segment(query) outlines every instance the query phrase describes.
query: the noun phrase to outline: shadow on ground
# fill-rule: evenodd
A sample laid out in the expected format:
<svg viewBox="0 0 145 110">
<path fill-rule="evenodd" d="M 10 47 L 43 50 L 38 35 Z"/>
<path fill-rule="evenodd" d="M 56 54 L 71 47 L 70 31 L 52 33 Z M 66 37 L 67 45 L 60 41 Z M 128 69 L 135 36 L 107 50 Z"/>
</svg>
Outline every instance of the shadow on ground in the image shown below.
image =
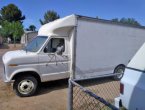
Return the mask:
<svg viewBox="0 0 145 110">
<path fill-rule="evenodd" d="M 38 94 L 36 95 L 40 95 L 44 94 L 57 90 L 68 88 L 68 79 L 63 79 L 61 80 L 53 81 L 42 83 L 40 85 L 38 90 Z M 103 84 L 114 81 L 112 77 L 108 77 L 104 78 L 97 78 L 80 81 L 77 81 L 79 84 L 85 87 L 93 86 L 96 85 Z"/>
<path fill-rule="evenodd" d="M 98 78 L 88 79 L 80 81 L 78 81 L 76 82 L 85 87 L 93 86 L 96 85 L 103 84 L 114 81 L 116 81 L 112 78 L 114 77 L 107 77 L 103 78 Z"/>
<path fill-rule="evenodd" d="M 68 87 L 68 79 L 61 79 L 63 80 L 59 80 L 47 82 L 42 83 L 39 85 L 38 94 L 36 95 L 40 95 L 44 94 L 57 90 L 64 89 Z"/>
</svg>

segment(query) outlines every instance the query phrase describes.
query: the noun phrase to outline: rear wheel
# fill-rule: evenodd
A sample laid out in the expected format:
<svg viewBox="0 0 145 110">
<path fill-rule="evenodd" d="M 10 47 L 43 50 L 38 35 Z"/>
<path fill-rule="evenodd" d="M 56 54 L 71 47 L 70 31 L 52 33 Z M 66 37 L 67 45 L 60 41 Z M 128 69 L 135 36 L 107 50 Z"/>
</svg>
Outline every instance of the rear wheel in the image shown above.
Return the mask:
<svg viewBox="0 0 145 110">
<path fill-rule="evenodd" d="M 118 65 L 114 70 L 114 74 L 115 74 L 114 78 L 115 80 L 119 80 L 123 77 L 125 69 L 125 65 Z"/>
<path fill-rule="evenodd" d="M 14 83 L 13 88 L 16 94 L 21 97 L 26 97 L 34 95 L 36 92 L 38 84 L 38 82 L 35 77 L 31 76 L 23 76 L 18 78 L 17 78 Z"/>
</svg>

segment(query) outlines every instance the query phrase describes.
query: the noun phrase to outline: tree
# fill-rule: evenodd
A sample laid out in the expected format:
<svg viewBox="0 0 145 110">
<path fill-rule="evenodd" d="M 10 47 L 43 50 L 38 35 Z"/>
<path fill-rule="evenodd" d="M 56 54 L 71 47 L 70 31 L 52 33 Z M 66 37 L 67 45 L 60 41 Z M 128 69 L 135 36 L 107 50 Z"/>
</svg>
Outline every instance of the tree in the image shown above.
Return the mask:
<svg viewBox="0 0 145 110">
<path fill-rule="evenodd" d="M 34 25 L 30 25 L 29 28 L 26 28 L 27 31 L 36 31 L 36 27 Z"/>
<path fill-rule="evenodd" d="M 44 20 L 39 19 L 41 20 L 39 20 L 42 26 L 43 25 L 45 24 L 53 21 L 60 18 L 60 17 L 55 11 L 51 10 L 49 11 L 47 11 L 44 15 Z"/>
<path fill-rule="evenodd" d="M 0 13 L 0 19 L 1 21 L 5 21 L 5 20 L 9 22 L 18 21 L 22 23 L 22 22 L 25 18 L 25 16 L 23 16 L 21 11 L 22 10 L 18 9 L 18 7 L 13 4 L 8 4 L 10 5 L 4 6 L 5 7 L 1 8 Z"/>
<path fill-rule="evenodd" d="M 3 21 L 5 22 L 2 22 L 1 26 L 2 24 L 2 28 L 0 28 L 0 35 L 5 38 L 10 37 L 8 36 L 12 36 L 12 34 L 11 23 L 7 21 Z"/>
<path fill-rule="evenodd" d="M 16 43 L 16 39 L 20 39 L 22 35 L 24 32 L 22 24 L 19 22 L 12 22 L 11 25 L 12 33 L 14 41 L 14 46 L 17 46 L 15 45 Z"/>
<path fill-rule="evenodd" d="M 117 18 L 112 19 L 113 22 L 119 22 L 119 19 Z"/>
<path fill-rule="evenodd" d="M 0 25 L 2 25 L 2 18 L 0 16 Z"/>
<path fill-rule="evenodd" d="M 8 37 L 12 37 L 14 41 L 14 46 L 17 46 L 15 45 L 16 43 L 16 39 L 20 39 L 23 33 L 24 33 L 23 29 L 23 25 L 18 21 L 16 22 L 12 22 L 4 21 L 2 24 L 2 28 L 0 30 L 0 35 L 6 38 Z"/>
<path fill-rule="evenodd" d="M 96 16 L 96 19 L 100 19 L 99 16 Z"/>
<path fill-rule="evenodd" d="M 8 5 L 3 7 L 2 9 L 1 7 L 0 14 L 0 24 L 2 27 L 0 30 L 0 34 L 1 36 L 6 38 L 10 37 L 14 40 L 14 44 L 16 43 L 16 39 L 20 39 L 21 35 L 22 37 L 23 31 L 23 27 L 22 23 L 25 18 L 25 16 L 23 16 L 21 11 L 22 10 L 18 9 L 18 7 L 13 4 L 8 4 Z"/>
<path fill-rule="evenodd" d="M 117 18 L 111 20 L 114 22 L 119 22 L 125 24 L 127 24 L 135 26 L 141 26 L 140 23 L 133 18 L 121 18 L 120 20 Z"/>
<path fill-rule="evenodd" d="M 126 24 L 130 24 L 136 26 L 140 26 L 140 23 L 133 18 L 123 18 L 119 20 L 121 21 L 119 22 Z"/>
</svg>

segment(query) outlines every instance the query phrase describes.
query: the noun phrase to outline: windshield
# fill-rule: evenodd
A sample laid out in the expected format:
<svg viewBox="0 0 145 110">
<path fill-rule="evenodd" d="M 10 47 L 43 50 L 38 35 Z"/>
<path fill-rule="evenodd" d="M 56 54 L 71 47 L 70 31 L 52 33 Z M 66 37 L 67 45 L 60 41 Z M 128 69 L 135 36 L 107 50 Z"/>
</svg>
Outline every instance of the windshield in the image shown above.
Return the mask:
<svg viewBox="0 0 145 110">
<path fill-rule="evenodd" d="M 42 46 L 47 39 L 49 37 L 45 36 L 38 36 L 30 42 L 24 49 L 27 51 L 33 52 L 37 52 Z"/>
</svg>

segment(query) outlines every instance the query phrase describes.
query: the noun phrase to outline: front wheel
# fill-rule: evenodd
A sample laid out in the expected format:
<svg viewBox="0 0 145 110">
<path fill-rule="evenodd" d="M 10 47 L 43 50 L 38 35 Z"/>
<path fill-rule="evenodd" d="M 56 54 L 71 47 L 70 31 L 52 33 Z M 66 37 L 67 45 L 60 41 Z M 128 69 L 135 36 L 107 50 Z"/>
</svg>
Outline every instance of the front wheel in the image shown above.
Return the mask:
<svg viewBox="0 0 145 110">
<path fill-rule="evenodd" d="M 119 80 L 123 77 L 125 69 L 125 66 L 123 65 L 118 65 L 114 70 L 114 74 L 115 74 L 114 78 L 115 80 Z"/>
<path fill-rule="evenodd" d="M 31 76 L 23 76 L 18 78 L 17 78 L 14 83 L 13 88 L 16 94 L 21 97 L 26 97 L 34 95 L 36 92 L 38 84 L 38 82 L 35 77 Z"/>
</svg>

